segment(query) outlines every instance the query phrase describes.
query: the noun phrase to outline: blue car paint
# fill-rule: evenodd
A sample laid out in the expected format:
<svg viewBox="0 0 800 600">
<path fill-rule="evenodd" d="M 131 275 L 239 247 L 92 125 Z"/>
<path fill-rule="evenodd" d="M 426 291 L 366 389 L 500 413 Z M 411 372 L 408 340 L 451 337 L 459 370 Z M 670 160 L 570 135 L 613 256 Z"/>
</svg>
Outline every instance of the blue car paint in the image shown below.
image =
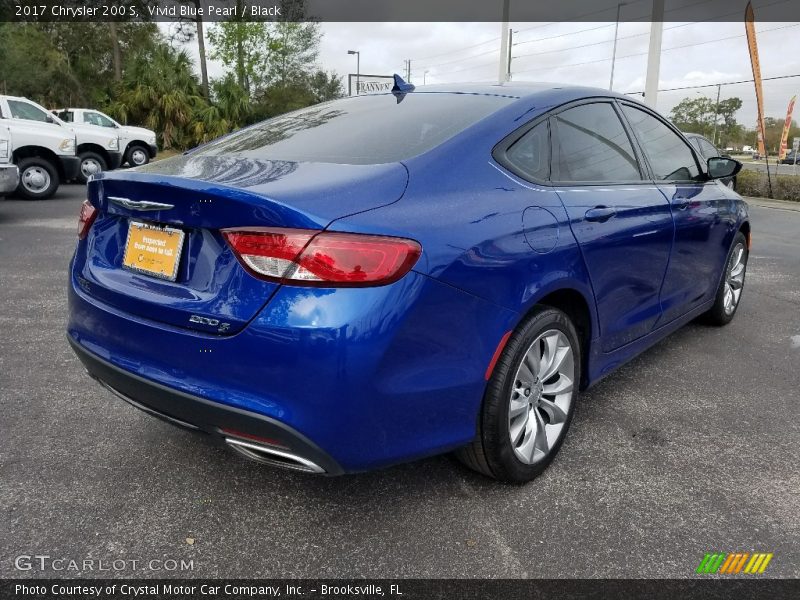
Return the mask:
<svg viewBox="0 0 800 600">
<path fill-rule="evenodd" d="M 710 306 L 733 235 L 747 219 L 746 204 L 716 181 L 689 187 L 648 183 L 623 188 L 559 188 L 525 182 L 491 159 L 492 148 L 501 139 L 552 107 L 601 92 L 579 88 L 554 89 L 541 87 L 426 153 L 399 164 L 359 167 L 300 163 L 280 174 L 273 166 L 244 165 L 233 182 L 228 174 L 236 165 L 189 154 L 148 167 L 149 173 L 103 173 L 90 184 L 90 201 L 102 211 L 86 239 L 79 242 L 71 267 L 69 336 L 86 350 L 121 368 L 180 391 L 278 419 L 314 441 L 347 471 L 370 469 L 457 448 L 474 438 L 489 364 L 503 336 L 518 325 L 531 308 L 551 293 L 566 290 L 579 294 L 590 310 L 585 384 L 592 384 Z M 278 225 L 404 236 L 420 241 L 424 253 L 412 272 L 395 284 L 374 288 L 302 288 L 248 280 L 226 248 L 218 249 L 216 265 L 203 264 L 203 252 L 222 242 L 216 231 L 220 217 L 226 226 Z M 182 282 L 173 284 L 117 270 L 113 280 L 111 267 L 120 257 L 123 239 L 107 240 L 104 220 L 137 217 L 107 203 L 108 194 L 166 202 L 175 194 L 194 194 L 187 214 L 149 215 L 160 223 L 192 223 Z M 181 314 L 204 311 L 237 321 L 231 336 L 180 325 Z M 202 290 L 216 289 L 214 277 L 238 277 L 247 295 L 204 306 Z M 590 226 L 582 219 L 587 208 L 606 201 L 618 208 L 616 217 Z M 204 230 L 204 198 L 217 201 L 213 231 Z M 113 296 L 117 285 L 138 287 L 141 297 Z M 136 306 L 150 295 L 162 306 L 158 311 Z M 701 265 L 703 278 L 690 276 L 693 264 Z M 336 203 L 322 199 L 333 193 Z"/>
</svg>

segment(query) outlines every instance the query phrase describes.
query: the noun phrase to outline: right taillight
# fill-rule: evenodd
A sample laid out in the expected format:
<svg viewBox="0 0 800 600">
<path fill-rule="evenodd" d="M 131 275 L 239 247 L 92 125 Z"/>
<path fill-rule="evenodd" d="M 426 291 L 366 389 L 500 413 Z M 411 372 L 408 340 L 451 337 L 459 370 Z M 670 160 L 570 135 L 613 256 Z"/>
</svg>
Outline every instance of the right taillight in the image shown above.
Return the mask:
<svg viewBox="0 0 800 600">
<path fill-rule="evenodd" d="M 225 230 L 221 232 L 244 267 L 257 277 L 287 284 L 330 287 L 360 287 L 386 285 L 403 277 L 414 265 L 421 253 L 421 246 L 415 241 L 403 238 L 349 233 L 273 228 L 242 228 Z"/>
<path fill-rule="evenodd" d="M 89 230 L 97 215 L 97 210 L 88 200 L 84 200 L 81 206 L 77 230 L 78 238 L 81 240 L 85 238 Z"/>
</svg>

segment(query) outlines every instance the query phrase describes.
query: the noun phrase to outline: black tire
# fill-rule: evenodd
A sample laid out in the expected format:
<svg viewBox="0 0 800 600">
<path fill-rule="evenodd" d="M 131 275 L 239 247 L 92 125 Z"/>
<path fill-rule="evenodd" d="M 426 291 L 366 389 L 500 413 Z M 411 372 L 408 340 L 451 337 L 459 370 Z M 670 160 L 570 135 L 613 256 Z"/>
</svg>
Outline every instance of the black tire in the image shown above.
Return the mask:
<svg viewBox="0 0 800 600">
<path fill-rule="evenodd" d="M 91 161 L 95 163 L 99 168 L 99 172 L 107 170 L 107 164 L 105 159 L 100 155 L 94 152 L 86 151 L 87 152 L 82 152 L 78 155 L 80 159 L 80 166 L 76 179 L 79 183 L 86 184 L 90 175 L 91 174 L 85 172 L 85 164 Z"/>
<path fill-rule="evenodd" d="M 127 163 L 130 167 L 134 167 L 146 165 L 150 162 L 150 157 L 149 150 L 141 144 L 132 144 L 127 151 L 123 162 Z M 133 154 L 138 151 L 143 152 L 143 162 L 135 162 L 133 159 Z"/>
<path fill-rule="evenodd" d="M 478 430 L 476 438 L 471 444 L 457 451 L 456 456 L 468 467 L 483 474 L 507 483 L 524 483 L 533 479 L 545 470 L 559 450 L 571 423 L 578 397 L 581 369 L 581 349 L 579 337 L 573 324 L 565 313 L 552 307 L 542 306 L 536 308 L 511 336 L 495 366 L 494 371 L 487 385 L 478 422 Z M 544 457 L 532 464 L 528 464 L 519 459 L 513 448 L 509 431 L 509 411 L 517 370 L 529 348 L 540 335 L 550 330 L 557 330 L 564 334 L 572 347 L 574 368 L 571 403 L 559 437 Z"/>
<path fill-rule="evenodd" d="M 17 188 L 16 193 L 20 198 L 27 200 L 43 200 L 51 198 L 54 195 L 60 184 L 58 172 L 56 168 L 49 160 L 39 157 L 29 157 L 20 159 L 17 164 L 20 175 L 20 181 Z M 39 190 L 31 181 L 31 177 L 44 178 L 44 182 Z"/>
<path fill-rule="evenodd" d="M 735 235 L 727 256 L 722 276 L 716 293 L 714 305 L 707 312 L 702 315 L 700 320 L 708 324 L 718 326 L 726 325 L 731 322 L 735 315 L 741 302 L 741 296 L 743 292 L 744 282 L 746 275 L 746 268 L 749 256 L 746 236 L 740 231 Z M 735 301 L 732 310 L 726 310 L 726 292 L 728 285 L 728 281 L 738 253 L 738 247 L 743 249 L 742 259 L 744 266 L 741 279 L 741 285 L 739 297 Z"/>
</svg>

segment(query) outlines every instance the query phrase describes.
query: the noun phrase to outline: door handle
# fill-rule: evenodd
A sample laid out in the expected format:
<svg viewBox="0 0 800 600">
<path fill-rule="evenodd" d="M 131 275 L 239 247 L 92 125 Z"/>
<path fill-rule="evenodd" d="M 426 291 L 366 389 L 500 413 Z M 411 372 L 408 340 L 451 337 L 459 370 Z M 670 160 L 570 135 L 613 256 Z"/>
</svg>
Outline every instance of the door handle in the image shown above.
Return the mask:
<svg viewBox="0 0 800 600">
<path fill-rule="evenodd" d="M 685 210 L 689 205 L 691 201 L 687 198 L 680 197 L 673 200 L 673 206 L 679 210 Z"/>
<path fill-rule="evenodd" d="M 605 222 L 607 221 L 616 215 L 616 210 L 612 207 L 598 206 L 586 211 L 585 215 L 586 221 Z"/>
</svg>

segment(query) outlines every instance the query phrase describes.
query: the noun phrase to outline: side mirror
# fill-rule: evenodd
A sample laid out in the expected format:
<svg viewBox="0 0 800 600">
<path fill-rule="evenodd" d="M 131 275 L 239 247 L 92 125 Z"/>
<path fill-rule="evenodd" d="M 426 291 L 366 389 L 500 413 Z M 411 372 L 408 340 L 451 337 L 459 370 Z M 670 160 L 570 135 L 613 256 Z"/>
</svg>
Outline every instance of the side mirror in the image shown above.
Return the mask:
<svg viewBox="0 0 800 600">
<path fill-rule="evenodd" d="M 708 174 L 711 179 L 717 179 L 735 176 L 742 168 L 743 164 L 738 161 L 730 158 L 716 157 L 708 159 L 707 166 Z"/>
</svg>

